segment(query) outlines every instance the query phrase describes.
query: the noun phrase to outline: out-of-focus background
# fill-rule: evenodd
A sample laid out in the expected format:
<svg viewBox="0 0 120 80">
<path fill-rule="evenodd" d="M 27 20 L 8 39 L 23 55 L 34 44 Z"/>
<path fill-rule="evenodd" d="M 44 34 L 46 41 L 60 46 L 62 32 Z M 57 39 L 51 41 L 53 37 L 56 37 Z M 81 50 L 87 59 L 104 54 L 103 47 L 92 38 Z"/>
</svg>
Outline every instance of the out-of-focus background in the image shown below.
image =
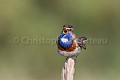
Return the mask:
<svg viewBox="0 0 120 80">
<path fill-rule="evenodd" d="M 55 40 L 59 35 L 61 31 L 64 24 L 70 24 L 74 26 L 75 34 L 78 36 L 85 36 L 89 39 L 87 43 L 87 50 L 82 50 L 81 54 L 77 57 L 76 71 L 74 76 L 76 80 L 120 80 L 120 43 L 120 1 L 118 0 L 0 0 L 0 80 L 60 80 L 60 74 L 65 58 L 57 54 L 57 48 L 55 42 Z"/>
</svg>

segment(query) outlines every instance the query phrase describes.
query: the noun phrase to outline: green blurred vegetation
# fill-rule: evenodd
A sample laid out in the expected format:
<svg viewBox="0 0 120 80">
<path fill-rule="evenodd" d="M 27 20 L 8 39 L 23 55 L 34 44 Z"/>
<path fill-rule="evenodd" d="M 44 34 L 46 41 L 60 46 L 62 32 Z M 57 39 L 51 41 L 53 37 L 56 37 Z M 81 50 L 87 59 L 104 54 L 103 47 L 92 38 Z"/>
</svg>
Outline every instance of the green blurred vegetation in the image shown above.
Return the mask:
<svg viewBox="0 0 120 80">
<path fill-rule="evenodd" d="M 120 80 L 120 51 L 119 49 L 120 45 L 119 39 L 120 41 L 120 35 L 119 37 L 120 31 L 120 5 L 120 1 L 118 0 L 63 0 L 0 0 L 0 80 L 60 80 L 60 72 L 65 58 L 57 55 L 56 46 L 56 44 L 45 43 L 43 44 L 20 44 L 22 43 L 14 44 L 14 43 L 10 41 L 15 37 L 17 37 L 21 39 L 22 37 L 37 38 L 35 37 L 51 39 L 56 39 L 60 32 L 64 24 L 70 24 L 74 26 L 75 32 L 77 36 L 85 36 L 87 37 L 108 39 L 108 43 L 104 45 L 105 44 L 87 44 L 87 50 L 85 51 L 83 50 L 79 56 L 77 60 L 75 76 L 75 80 Z"/>
</svg>

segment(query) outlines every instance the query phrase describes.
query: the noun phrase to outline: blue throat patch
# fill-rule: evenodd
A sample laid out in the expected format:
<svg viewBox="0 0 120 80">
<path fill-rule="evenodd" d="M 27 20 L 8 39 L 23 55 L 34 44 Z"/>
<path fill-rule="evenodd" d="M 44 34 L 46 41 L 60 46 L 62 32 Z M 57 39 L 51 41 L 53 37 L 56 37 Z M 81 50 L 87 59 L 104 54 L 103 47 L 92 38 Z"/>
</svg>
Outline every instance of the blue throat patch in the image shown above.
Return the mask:
<svg viewBox="0 0 120 80">
<path fill-rule="evenodd" d="M 71 47 L 72 46 L 72 42 L 70 33 L 64 34 L 62 32 L 58 38 L 58 43 L 62 48 L 66 49 Z M 63 38 L 68 40 L 64 42 L 61 40 L 64 39 Z"/>
</svg>

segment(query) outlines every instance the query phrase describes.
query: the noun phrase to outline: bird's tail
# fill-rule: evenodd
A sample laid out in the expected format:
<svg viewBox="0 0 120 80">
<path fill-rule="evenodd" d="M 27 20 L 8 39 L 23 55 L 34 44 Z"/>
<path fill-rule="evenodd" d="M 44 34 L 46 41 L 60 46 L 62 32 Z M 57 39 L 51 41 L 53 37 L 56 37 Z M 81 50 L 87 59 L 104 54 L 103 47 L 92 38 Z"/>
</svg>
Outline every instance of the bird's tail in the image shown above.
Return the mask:
<svg viewBox="0 0 120 80">
<path fill-rule="evenodd" d="M 79 37 L 78 40 L 78 44 L 81 49 L 82 49 L 82 48 L 86 50 L 85 40 L 86 42 L 87 38 L 85 37 Z"/>
</svg>

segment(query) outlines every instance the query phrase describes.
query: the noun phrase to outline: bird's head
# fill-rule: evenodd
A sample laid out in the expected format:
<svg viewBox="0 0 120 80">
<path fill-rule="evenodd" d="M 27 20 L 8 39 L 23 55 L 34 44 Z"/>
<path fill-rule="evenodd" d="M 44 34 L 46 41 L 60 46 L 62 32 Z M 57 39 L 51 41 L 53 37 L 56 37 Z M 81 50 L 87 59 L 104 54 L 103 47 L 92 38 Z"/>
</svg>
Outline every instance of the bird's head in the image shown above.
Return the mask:
<svg viewBox="0 0 120 80">
<path fill-rule="evenodd" d="M 62 33 L 64 34 L 73 33 L 73 26 L 69 25 L 64 25 L 63 28 Z"/>
</svg>

